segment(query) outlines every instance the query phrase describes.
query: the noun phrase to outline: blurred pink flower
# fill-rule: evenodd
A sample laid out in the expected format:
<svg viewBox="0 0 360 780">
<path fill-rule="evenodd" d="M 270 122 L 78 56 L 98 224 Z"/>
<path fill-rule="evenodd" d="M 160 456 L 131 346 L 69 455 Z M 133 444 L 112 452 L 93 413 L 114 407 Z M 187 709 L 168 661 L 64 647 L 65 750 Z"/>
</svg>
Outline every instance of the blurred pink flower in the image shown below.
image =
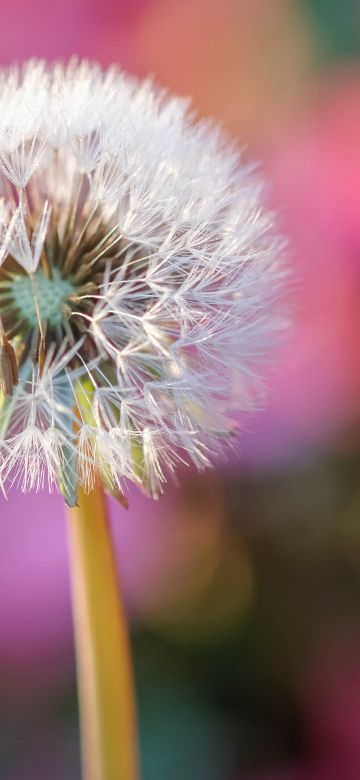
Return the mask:
<svg viewBox="0 0 360 780">
<path fill-rule="evenodd" d="M 113 61 L 119 61 L 120 56 L 124 67 L 127 59 L 126 32 L 133 19 L 149 0 L 71 0 L 34 0 L 30 3 L 25 0 L 15 0 L 10 4 L 4 0 L 0 0 L 1 17 L 0 42 L 0 59 L 2 63 L 20 61 L 36 56 L 53 60 L 57 58 L 67 58 L 75 54 L 80 56 L 99 60 L 104 66 Z M 114 30 L 121 30 L 122 42 L 121 53 L 119 43 L 114 36 Z"/>
<path fill-rule="evenodd" d="M 1 497 L 0 592 L 0 671 L 2 682 L 12 686 L 17 682 L 21 685 L 31 684 L 34 675 L 41 677 L 44 666 L 51 675 L 50 665 L 57 666 L 71 635 L 71 622 L 66 565 L 65 525 L 62 521 L 61 501 L 56 497 L 17 494 L 8 503 Z"/>
<path fill-rule="evenodd" d="M 250 423 L 241 443 L 245 461 L 271 463 L 299 450 L 322 444 L 327 446 L 345 437 L 360 423 L 360 355 L 358 344 L 360 325 L 360 201 L 358 192 L 360 163 L 360 73 L 349 73 L 317 88 L 307 106 L 267 145 L 265 170 L 271 183 L 272 202 L 280 209 L 284 233 L 289 237 L 295 275 L 293 296 L 295 321 L 287 346 L 283 351 L 272 375 L 269 407 Z"/>
<path fill-rule="evenodd" d="M 24 494 L 13 491 L 8 501 L 0 497 L 1 529 L 0 560 L 0 680 L 2 687 L 46 689 L 48 685 L 59 684 L 73 672 L 74 664 L 70 597 L 68 575 L 67 546 L 63 498 L 45 492 Z M 193 483 L 192 488 L 180 490 L 170 485 L 164 496 L 158 501 L 146 497 L 134 486 L 129 493 L 130 508 L 127 512 L 113 499 L 109 499 L 110 516 L 119 569 L 130 618 L 135 623 L 139 619 L 152 621 L 163 608 L 168 608 L 176 598 L 185 598 L 186 594 L 197 594 L 211 578 L 222 553 L 221 532 L 223 521 L 222 504 L 216 481 L 213 474 L 211 480 Z M 243 583 L 243 574 L 241 569 L 236 583 Z M 236 599 L 242 604 L 243 594 L 239 592 Z"/>
</svg>

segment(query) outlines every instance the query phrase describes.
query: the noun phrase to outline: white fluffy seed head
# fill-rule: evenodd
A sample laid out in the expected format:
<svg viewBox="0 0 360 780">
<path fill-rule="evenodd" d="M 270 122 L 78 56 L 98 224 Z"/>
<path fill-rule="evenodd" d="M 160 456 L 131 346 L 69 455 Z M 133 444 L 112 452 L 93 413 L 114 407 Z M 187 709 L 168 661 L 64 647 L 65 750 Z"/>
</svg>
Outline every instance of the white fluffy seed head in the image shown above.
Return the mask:
<svg viewBox="0 0 360 780">
<path fill-rule="evenodd" d="M 66 65 L 34 61 L 0 73 L 0 325 L 2 364 L 8 366 L 6 378 L 0 374 L 2 386 L 0 421 L 0 477 L 2 484 L 19 482 L 24 490 L 58 484 L 69 504 L 75 503 L 78 483 L 89 491 L 99 475 L 110 489 L 121 492 L 124 478 L 134 481 L 156 497 L 168 473 L 181 461 L 193 461 L 200 469 L 208 466 L 234 434 L 234 413 L 252 411 L 262 397 L 262 366 L 284 325 L 280 291 L 285 273 L 281 240 L 273 232 L 273 217 L 262 205 L 263 184 L 254 167 L 243 163 L 237 151 L 211 122 L 195 122 L 185 99 L 170 97 L 149 81 L 139 82 L 113 67 L 104 73 L 97 65 L 73 60 Z M 17 364 L 11 369 L 9 349 L 13 350 Z"/>
</svg>

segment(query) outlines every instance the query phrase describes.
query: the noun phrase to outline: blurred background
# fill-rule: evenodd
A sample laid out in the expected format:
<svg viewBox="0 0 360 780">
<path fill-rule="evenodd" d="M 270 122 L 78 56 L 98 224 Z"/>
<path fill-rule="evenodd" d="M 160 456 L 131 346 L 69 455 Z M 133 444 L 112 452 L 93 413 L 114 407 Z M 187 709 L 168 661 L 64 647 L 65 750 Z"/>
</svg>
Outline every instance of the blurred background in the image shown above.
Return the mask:
<svg viewBox="0 0 360 780">
<path fill-rule="evenodd" d="M 189 471 L 181 475 L 181 489 L 170 486 L 162 500 L 154 503 L 132 490 L 128 512 L 111 502 L 113 529 L 132 631 L 140 720 L 143 780 L 359 780 L 360 774 L 360 198 L 360 3 L 354 0 L 128 0 L 1 0 L 0 63 L 7 63 L 37 55 L 51 59 L 77 54 L 108 64 L 115 61 L 139 76 L 150 74 L 171 90 L 191 96 L 199 116 L 214 115 L 262 166 L 269 183 L 268 199 L 278 211 L 282 230 L 289 236 L 291 260 L 297 279 L 293 330 L 269 373 L 268 407 L 243 425 L 238 452 L 217 472 L 200 476 Z M 59 497 L 14 495 L 0 505 L 0 780 L 80 780 L 76 688 L 63 506 Z"/>
</svg>

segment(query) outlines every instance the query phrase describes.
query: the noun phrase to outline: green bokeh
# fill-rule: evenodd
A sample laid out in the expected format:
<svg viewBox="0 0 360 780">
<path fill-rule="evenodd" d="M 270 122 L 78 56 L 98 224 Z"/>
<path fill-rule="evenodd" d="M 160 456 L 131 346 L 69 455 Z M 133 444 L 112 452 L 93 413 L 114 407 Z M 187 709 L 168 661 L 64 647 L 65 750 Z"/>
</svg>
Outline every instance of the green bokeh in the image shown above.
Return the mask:
<svg viewBox="0 0 360 780">
<path fill-rule="evenodd" d="M 301 0 L 302 4 L 309 15 L 312 22 L 319 41 L 320 54 L 325 61 L 335 59 L 360 57 L 360 5 L 359 0 L 329 0 Z"/>
</svg>

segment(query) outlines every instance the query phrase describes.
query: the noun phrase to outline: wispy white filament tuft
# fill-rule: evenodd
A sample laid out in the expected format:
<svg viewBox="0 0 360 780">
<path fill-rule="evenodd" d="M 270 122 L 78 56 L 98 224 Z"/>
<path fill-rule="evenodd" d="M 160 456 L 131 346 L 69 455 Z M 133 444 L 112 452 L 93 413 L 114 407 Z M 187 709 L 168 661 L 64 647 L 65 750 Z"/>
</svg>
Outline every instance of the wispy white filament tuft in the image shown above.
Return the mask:
<svg viewBox="0 0 360 780">
<path fill-rule="evenodd" d="M 0 483 L 20 483 L 24 490 L 58 484 L 68 503 L 74 503 L 79 482 L 89 491 L 99 476 L 113 491 L 122 491 L 124 478 L 134 481 L 155 496 L 180 459 L 206 468 L 224 447 L 234 431 L 234 413 L 252 411 L 262 397 L 262 366 L 284 324 L 279 292 L 284 275 L 281 240 L 273 233 L 272 216 L 262 205 L 262 183 L 253 166 L 243 163 L 236 150 L 210 121 L 195 123 L 186 99 L 170 97 L 149 81 L 139 82 L 113 67 L 104 72 L 96 65 L 74 60 L 66 65 L 34 61 L 0 73 L 0 375 L 2 389 L 0 415 Z"/>
</svg>

